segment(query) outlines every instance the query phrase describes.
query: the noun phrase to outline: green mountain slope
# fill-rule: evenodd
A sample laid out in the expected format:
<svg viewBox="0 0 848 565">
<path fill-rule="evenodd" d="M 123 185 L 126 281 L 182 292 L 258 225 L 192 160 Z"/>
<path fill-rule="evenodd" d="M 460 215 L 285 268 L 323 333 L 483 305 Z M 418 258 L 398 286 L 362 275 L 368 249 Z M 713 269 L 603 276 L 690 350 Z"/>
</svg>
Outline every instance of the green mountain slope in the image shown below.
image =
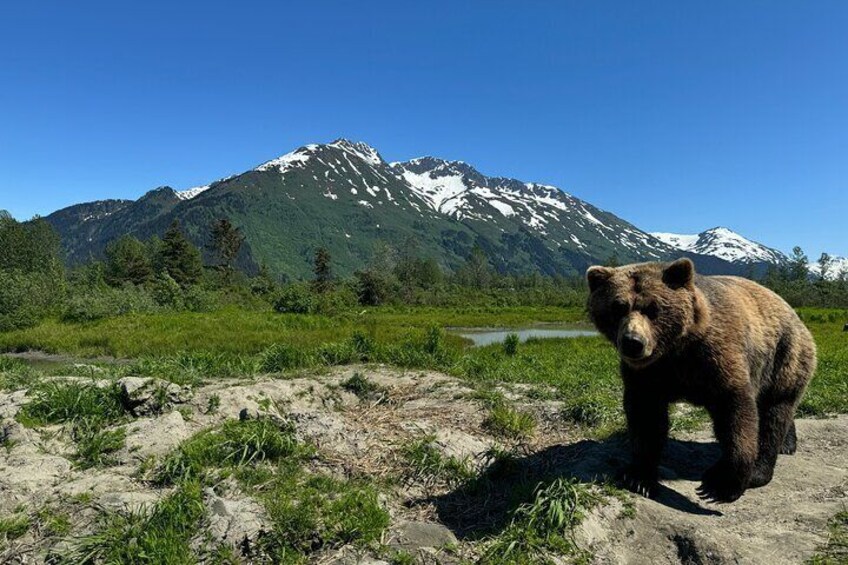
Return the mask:
<svg viewBox="0 0 848 565">
<path fill-rule="evenodd" d="M 74 264 L 101 256 L 108 242 L 127 232 L 141 238 L 162 234 L 171 221 L 178 218 L 194 243 L 205 248 L 212 222 L 226 216 L 245 233 L 246 244 L 239 262 L 248 270 L 264 263 L 274 272 L 296 278 L 309 276 L 314 251 L 319 245 L 329 249 L 337 273 L 345 275 L 366 265 L 379 242 L 435 258 L 448 270 L 461 265 L 476 244 L 482 248 L 498 271 L 512 273 L 579 274 L 589 265 L 615 256 L 622 262 L 677 257 L 681 252 L 612 214 L 550 186 L 483 175 L 465 163 L 428 158 L 389 164 L 369 145 L 339 140 L 324 145 L 308 145 L 239 175 L 181 193 L 165 187 L 151 191 L 136 201 L 110 200 L 77 205 L 56 212 L 47 217 L 61 235 L 69 263 Z M 695 255 L 703 272 L 735 272 L 735 266 L 718 259 Z"/>
</svg>

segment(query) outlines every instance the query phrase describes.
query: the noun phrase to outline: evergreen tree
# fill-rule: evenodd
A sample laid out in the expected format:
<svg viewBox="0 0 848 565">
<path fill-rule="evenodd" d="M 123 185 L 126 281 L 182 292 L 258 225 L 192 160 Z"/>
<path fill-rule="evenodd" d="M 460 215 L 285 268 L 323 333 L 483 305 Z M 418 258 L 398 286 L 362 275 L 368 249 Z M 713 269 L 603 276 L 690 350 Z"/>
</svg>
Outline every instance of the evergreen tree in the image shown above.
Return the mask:
<svg viewBox="0 0 848 565">
<path fill-rule="evenodd" d="M 789 262 L 789 276 L 790 280 L 798 282 L 807 280 L 808 274 L 808 259 L 806 255 L 799 246 L 795 246 Z"/>
<path fill-rule="evenodd" d="M 25 273 L 40 273 L 63 276 L 63 269 L 60 258 L 61 247 L 59 237 L 51 225 L 44 220 L 37 217 L 27 223 L 19 223 L 10 216 L 0 217 L 0 269 L 12 269 L 19 270 Z"/>
<path fill-rule="evenodd" d="M 147 248 L 143 243 L 134 237 L 126 235 L 108 245 L 106 249 L 106 267 L 105 278 L 107 283 L 114 286 L 118 286 L 128 282 L 137 285 L 146 284 L 152 280 L 154 272 Z"/>
<path fill-rule="evenodd" d="M 179 222 L 175 219 L 162 237 L 159 261 L 162 270 L 170 276 L 180 287 L 185 288 L 198 283 L 202 277 L 203 266 L 199 249 L 188 240 L 182 231 Z"/>
<path fill-rule="evenodd" d="M 479 245 L 475 245 L 472 250 L 465 264 L 460 270 L 460 280 L 465 284 L 479 289 L 488 287 L 492 279 L 492 273 L 490 268 L 488 259 L 483 249 Z"/>
<path fill-rule="evenodd" d="M 620 260 L 616 251 L 612 251 L 614 252 L 609 256 L 605 262 L 604 266 L 609 267 L 618 267 L 621 265 Z"/>
<path fill-rule="evenodd" d="M 828 276 L 832 270 L 833 261 L 829 254 L 825 253 L 822 253 L 818 261 L 819 273 L 819 280 L 827 280 Z"/>
<path fill-rule="evenodd" d="M 312 284 L 312 288 L 315 293 L 323 293 L 331 290 L 332 284 L 332 279 L 331 258 L 328 250 L 324 247 L 320 247 L 316 250 L 313 269 L 314 277 Z"/>
<path fill-rule="evenodd" d="M 65 293 L 65 271 L 60 259 L 60 245 L 58 236 L 49 223 L 38 218 L 23 224 L 16 221 L 9 215 L 1 215 L 0 220 L 0 331 L 31 326 L 55 310 Z"/>
<path fill-rule="evenodd" d="M 210 247 L 217 257 L 219 261 L 219 267 L 223 270 L 228 273 L 232 272 L 234 262 L 245 240 L 245 239 L 239 228 L 235 227 L 228 219 L 222 218 L 213 223 L 211 229 L 211 238 Z"/>
</svg>

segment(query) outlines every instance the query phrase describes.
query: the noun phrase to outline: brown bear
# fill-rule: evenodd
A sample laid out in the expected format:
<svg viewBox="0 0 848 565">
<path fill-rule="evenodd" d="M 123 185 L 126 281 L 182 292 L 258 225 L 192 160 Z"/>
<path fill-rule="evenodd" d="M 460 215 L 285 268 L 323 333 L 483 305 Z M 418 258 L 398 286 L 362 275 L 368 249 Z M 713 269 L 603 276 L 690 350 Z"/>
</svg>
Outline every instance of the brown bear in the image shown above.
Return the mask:
<svg viewBox="0 0 848 565">
<path fill-rule="evenodd" d="M 804 389 L 816 369 L 816 350 L 813 338 L 792 308 L 775 293 L 749 280 L 731 276 L 704 276 L 696 274 L 692 261 L 685 258 L 669 263 L 642 263 L 613 268 L 594 266 L 587 271 L 589 289 L 588 310 L 595 327 L 615 346 L 621 358 L 620 369 L 624 387 L 624 406 L 633 457 L 623 476 L 629 489 L 651 496 L 657 486 L 659 459 L 669 431 L 669 403 L 683 400 L 706 408 L 713 421 L 714 432 L 722 450 L 721 458 L 704 473 L 698 494 L 710 501 L 733 502 L 748 488 L 763 486 L 771 480 L 778 453 L 794 454 L 796 441 L 794 414 Z"/>
</svg>

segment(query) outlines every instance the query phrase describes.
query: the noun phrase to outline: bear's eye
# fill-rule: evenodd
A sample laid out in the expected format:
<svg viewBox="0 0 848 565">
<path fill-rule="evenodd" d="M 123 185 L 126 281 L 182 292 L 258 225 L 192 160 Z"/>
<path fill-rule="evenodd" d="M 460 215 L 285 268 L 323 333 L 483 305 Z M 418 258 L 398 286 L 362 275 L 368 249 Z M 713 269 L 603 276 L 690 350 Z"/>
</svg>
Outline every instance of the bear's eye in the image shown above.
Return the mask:
<svg viewBox="0 0 848 565">
<path fill-rule="evenodd" d="M 642 309 L 642 314 L 651 320 L 655 320 L 659 314 L 659 307 L 656 302 L 652 302 Z"/>
<path fill-rule="evenodd" d="M 621 300 L 617 300 L 612 303 L 611 308 L 612 314 L 616 317 L 622 317 L 628 314 L 630 309 L 630 306 L 628 302 Z"/>
</svg>

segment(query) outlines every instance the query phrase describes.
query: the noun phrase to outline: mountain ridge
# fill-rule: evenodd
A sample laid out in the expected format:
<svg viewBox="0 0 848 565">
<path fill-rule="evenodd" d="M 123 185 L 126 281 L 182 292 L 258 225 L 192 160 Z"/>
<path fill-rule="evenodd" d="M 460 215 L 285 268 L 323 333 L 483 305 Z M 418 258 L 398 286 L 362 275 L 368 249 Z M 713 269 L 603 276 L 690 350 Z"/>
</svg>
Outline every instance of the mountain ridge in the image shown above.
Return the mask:
<svg viewBox="0 0 848 565">
<path fill-rule="evenodd" d="M 715 256 L 731 262 L 745 264 L 768 263 L 779 265 L 788 262 L 787 256 L 778 250 L 766 246 L 743 236 L 723 226 L 718 226 L 696 234 L 681 234 L 662 232 L 652 232 L 653 236 L 682 251 L 690 251 Z"/>
<path fill-rule="evenodd" d="M 126 233 L 142 238 L 161 234 L 172 220 L 180 220 L 188 236 L 202 248 L 208 240 L 208 228 L 215 219 L 228 216 L 244 233 L 247 241 L 239 265 L 250 270 L 263 263 L 275 272 L 294 277 L 308 276 L 315 247 L 328 247 L 340 274 L 348 274 L 367 265 L 378 241 L 436 258 L 444 268 L 454 269 L 462 264 L 476 245 L 485 251 L 495 269 L 503 273 L 541 273 L 549 275 L 580 275 L 587 266 L 596 263 L 670 259 L 684 254 L 695 258 L 701 271 L 742 274 L 742 266 L 698 251 L 681 250 L 623 220 L 554 186 L 483 174 L 468 163 L 427 156 L 388 164 L 375 148 L 365 143 L 341 138 L 325 144 L 309 144 L 262 163 L 245 172 L 179 192 L 166 186 L 149 191 L 137 200 L 109 200 L 78 204 L 55 212 L 46 218 L 59 231 L 70 265 L 102 256 L 106 243 Z"/>
</svg>

